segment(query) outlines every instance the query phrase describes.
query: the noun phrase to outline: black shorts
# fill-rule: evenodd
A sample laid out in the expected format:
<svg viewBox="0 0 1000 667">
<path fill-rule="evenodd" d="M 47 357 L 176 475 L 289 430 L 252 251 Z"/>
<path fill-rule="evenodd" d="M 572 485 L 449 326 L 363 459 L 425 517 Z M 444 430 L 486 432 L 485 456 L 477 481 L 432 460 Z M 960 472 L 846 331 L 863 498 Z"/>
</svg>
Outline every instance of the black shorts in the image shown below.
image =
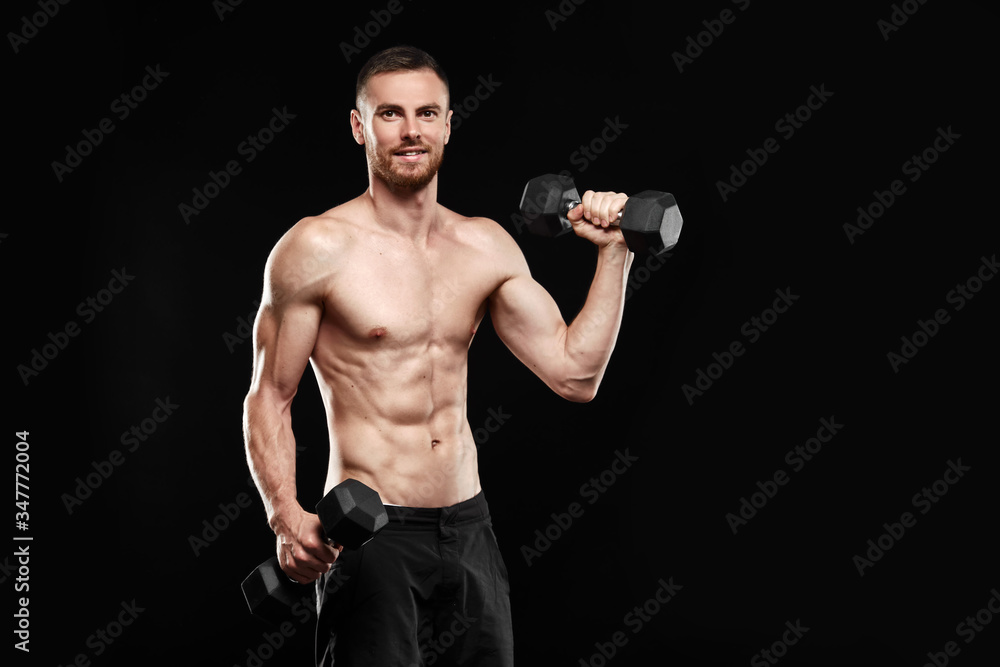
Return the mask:
<svg viewBox="0 0 1000 667">
<path fill-rule="evenodd" d="M 482 493 L 469 500 L 446 508 L 418 508 L 387 506 L 389 524 L 359 551 L 344 550 L 330 571 L 317 581 L 318 605 L 316 648 L 316 667 L 423 667 L 450 665 L 485 667 L 508 667 L 514 663 L 508 576 L 495 539 L 485 497 Z"/>
</svg>

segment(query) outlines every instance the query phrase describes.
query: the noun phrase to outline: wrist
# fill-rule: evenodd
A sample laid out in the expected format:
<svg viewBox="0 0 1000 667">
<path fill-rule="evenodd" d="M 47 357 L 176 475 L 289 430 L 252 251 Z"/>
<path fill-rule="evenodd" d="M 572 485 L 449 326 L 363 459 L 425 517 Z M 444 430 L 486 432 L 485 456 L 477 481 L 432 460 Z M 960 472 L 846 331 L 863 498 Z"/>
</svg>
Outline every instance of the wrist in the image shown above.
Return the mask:
<svg viewBox="0 0 1000 667">
<path fill-rule="evenodd" d="M 268 524 L 272 530 L 276 533 L 294 523 L 294 518 L 306 512 L 295 499 L 280 504 L 276 503 L 271 505 L 268 514 Z"/>
<path fill-rule="evenodd" d="M 629 262 L 634 254 L 623 241 L 613 241 L 599 247 L 598 255 L 600 260 L 616 262 L 622 264 Z"/>
</svg>

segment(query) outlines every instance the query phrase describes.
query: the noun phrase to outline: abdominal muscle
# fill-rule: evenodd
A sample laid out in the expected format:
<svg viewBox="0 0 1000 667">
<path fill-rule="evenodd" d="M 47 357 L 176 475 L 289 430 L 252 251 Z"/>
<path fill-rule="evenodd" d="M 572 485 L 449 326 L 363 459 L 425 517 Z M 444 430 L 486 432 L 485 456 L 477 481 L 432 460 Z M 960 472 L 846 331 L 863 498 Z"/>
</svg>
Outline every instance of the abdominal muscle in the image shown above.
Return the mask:
<svg viewBox="0 0 1000 667">
<path fill-rule="evenodd" d="M 476 446 L 466 415 L 467 340 L 465 346 L 422 342 L 403 343 L 384 329 L 362 342 L 334 334 L 329 346 L 317 345 L 312 361 L 326 406 L 331 448 L 325 492 L 347 478 L 357 479 L 378 491 L 383 503 L 416 507 L 445 507 L 467 500 L 480 492 Z M 323 349 L 337 352 L 319 353 Z"/>
</svg>

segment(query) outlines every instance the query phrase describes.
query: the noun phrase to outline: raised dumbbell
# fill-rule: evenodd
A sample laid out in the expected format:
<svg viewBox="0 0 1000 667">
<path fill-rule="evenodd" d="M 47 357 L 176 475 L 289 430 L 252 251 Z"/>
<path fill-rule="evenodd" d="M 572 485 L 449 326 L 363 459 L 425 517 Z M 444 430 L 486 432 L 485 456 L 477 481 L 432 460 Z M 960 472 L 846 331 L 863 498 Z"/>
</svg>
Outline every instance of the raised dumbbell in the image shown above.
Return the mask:
<svg viewBox="0 0 1000 667">
<path fill-rule="evenodd" d="M 668 251 L 675 246 L 679 238 L 683 221 L 674 197 L 669 193 L 648 190 L 629 197 L 624 209 L 619 212 L 618 222 L 628 248 L 635 253 L 659 255 Z M 529 180 L 525 187 L 519 208 L 531 232 L 541 236 L 553 237 L 571 229 L 572 225 L 567 217 L 568 212 L 581 203 L 581 198 L 572 179 L 564 175 L 547 174 Z"/>
<path fill-rule="evenodd" d="M 335 486 L 316 504 L 316 511 L 327 539 L 342 545 L 348 549 L 358 549 L 374 537 L 389 522 L 386 510 L 377 492 L 357 480 L 348 479 Z M 313 593 L 313 589 L 292 580 L 281 570 L 277 557 L 272 557 L 256 568 L 242 583 L 242 589 L 248 605 L 252 613 L 276 625 L 290 616 L 292 607 Z"/>
</svg>

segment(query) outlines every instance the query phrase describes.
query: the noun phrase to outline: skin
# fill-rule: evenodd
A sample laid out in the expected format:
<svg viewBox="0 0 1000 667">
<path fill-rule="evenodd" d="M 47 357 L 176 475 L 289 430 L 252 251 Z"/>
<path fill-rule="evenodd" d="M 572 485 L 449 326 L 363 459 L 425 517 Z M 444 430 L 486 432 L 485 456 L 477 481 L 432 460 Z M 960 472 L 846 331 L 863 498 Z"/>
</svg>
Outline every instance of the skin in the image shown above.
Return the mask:
<svg viewBox="0 0 1000 667">
<path fill-rule="evenodd" d="M 326 542 L 317 515 L 304 510 L 296 499 L 295 444 L 289 411 L 307 362 L 312 365 L 325 405 L 329 429 L 330 455 L 325 491 L 351 477 L 375 489 L 386 504 L 426 507 L 445 507 L 474 497 L 481 490 L 475 442 L 466 414 L 468 348 L 488 307 L 496 333 L 520 361 L 563 398 L 584 403 L 594 397 L 614 347 L 622 315 L 626 280 L 632 258 L 614 221 L 628 198 L 621 193 L 588 191 L 569 216 L 576 234 L 598 245 L 597 267 L 584 308 L 568 326 L 551 296 L 531 276 L 519 247 L 505 230 L 491 219 L 461 216 L 437 203 L 438 166 L 451 132 L 446 86 L 431 70 L 381 73 L 373 77 L 351 118 L 352 134 L 368 155 L 369 187 L 363 194 L 318 216 L 303 218 L 277 242 L 266 263 L 262 301 L 254 326 L 254 360 L 251 386 L 244 403 L 244 428 L 248 461 L 276 536 L 279 562 L 287 575 L 300 583 L 312 582 L 329 569 L 343 547 Z M 426 151 L 411 159 L 396 153 L 406 149 Z"/>
</svg>

